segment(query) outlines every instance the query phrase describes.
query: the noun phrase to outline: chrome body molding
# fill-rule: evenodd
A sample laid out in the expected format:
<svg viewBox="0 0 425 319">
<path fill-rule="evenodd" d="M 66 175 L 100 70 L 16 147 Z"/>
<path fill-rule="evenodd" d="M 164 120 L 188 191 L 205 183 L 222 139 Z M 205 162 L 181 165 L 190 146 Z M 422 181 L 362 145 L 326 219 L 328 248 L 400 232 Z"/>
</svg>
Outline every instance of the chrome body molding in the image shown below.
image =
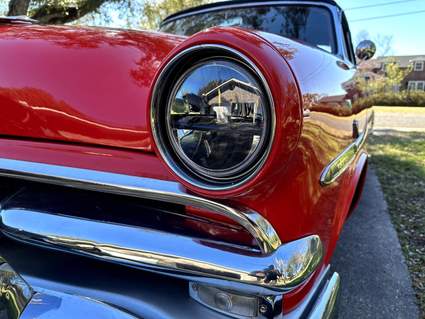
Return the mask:
<svg viewBox="0 0 425 319">
<path fill-rule="evenodd" d="M 259 247 L 264 254 L 272 253 L 280 247 L 281 242 L 276 232 L 270 223 L 258 213 L 244 209 L 237 209 L 211 200 L 187 193 L 180 183 L 113 173 L 77 168 L 24 161 L 0 158 L 0 176 L 3 176 L 44 183 L 116 194 L 186 205 L 208 210 L 227 217 L 233 220 L 246 229 L 256 240 Z"/>
<path fill-rule="evenodd" d="M 334 159 L 326 166 L 322 173 L 320 177 L 320 183 L 324 186 L 329 185 L 336 181 L 339 176 L 341 176 L 355 159 L 358 153 L 362 147 L 366 140 L 368 132 L 368 125 L 367 123 L 364 129 L 354 141 L 347 147 Z"/>
<path fill-rule="evenodd" d="M 339 274 L 335 272 L 331 277 L 322 292 L 315 304 L 308 318 L 311 319 L 330 319 L 335 317 L 337 309 L 337 301 L 339 293 L 340 285 L 340 278 Z"/>
<path fill-rule="evenodd" d="M 195 281 L 261 295 L 275 295 L 291 290 L 306 280 L 314 271 L 322 260 L 323 250 L 320 238 L 314 235 L 281 245 L 274 252 L 267 254 L 256 253 L 217 243 L 145 228 L 108 223 L 66 216 L 34 211 L 22 208 L 4 208 L 1 212 L 0 230 L 10 238 L 32 244 L 96 258 Z"/>
<path fill-rule="evenodd" d="M 29 285 L 8 265 L 4 259 L 0 257 L 0 306 L 1 318 L 10 319 L 19 319 L 25 308 L 26 308 L 32 297 L 33 291 Z"/>
</svg>

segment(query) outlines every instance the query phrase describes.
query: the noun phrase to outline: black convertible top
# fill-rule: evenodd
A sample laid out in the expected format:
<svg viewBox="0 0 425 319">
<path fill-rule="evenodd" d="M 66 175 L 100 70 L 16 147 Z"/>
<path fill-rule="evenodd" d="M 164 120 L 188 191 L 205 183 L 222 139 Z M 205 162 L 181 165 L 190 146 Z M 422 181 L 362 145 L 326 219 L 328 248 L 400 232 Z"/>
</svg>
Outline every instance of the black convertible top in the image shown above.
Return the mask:
<svg viewBox="0 0 425 319">
<path fill-rule="evenodd" d="M 180 16 L 180 15 L 184 15 L 192 13 L 206 9 L 212 9 L 216 7 L 222 7 L 226 5 L 245 4 L 251 3 L 254 5 L 255 3 L 274 2 L 278 3 L 281 1 L 277 0 L 268 1 L 266 0 L 232 0 L 228 1 L 221 1 L 210 3 L 203 5 L 193 7 L 183 10 L 179 11 L 168 16 L 161 22 L 161 24 L 165 23 L 170 20 L 172 20 Z M 341 9 L 337 3 L 333 0 L 310 0 L 310 2 L 316 2 L 327 3 L 335 6 Z M 285 2 L 289 1 L 290 2 L 300 2 L 300 0 L 284 0 Z"/>
</svg>

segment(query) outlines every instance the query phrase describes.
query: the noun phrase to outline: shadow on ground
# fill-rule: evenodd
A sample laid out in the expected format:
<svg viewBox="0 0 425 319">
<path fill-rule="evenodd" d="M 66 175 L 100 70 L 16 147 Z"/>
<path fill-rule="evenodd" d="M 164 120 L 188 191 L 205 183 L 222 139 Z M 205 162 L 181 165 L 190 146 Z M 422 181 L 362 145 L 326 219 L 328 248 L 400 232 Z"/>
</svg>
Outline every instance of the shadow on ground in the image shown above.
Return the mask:
<svg viewBox="0 0 425 319">
<path fill-rule="evenodd" d="M 370 169 L 367 179 L 363 195 L 359 206 L 347 222 L 340 239 L 333 260 L 333 267 L 341 276 L 342 281 L 339 319 L 362 318 L 381 318 L 414 319 L 419 318 L 418 309 L 415 303 L 415 298 L 410 279 L 398 239 L 397 235 L 391 223 L 386 204 L 378 181 L 374 172 Z"/>
</svg>

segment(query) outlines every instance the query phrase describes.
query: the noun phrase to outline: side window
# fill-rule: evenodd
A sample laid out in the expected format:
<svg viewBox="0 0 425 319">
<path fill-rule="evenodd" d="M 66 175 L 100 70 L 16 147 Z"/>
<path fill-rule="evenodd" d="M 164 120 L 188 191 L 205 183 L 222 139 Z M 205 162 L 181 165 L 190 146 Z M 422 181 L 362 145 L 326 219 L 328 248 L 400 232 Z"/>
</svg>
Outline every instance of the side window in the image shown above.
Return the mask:
<svg viewBox="0 0 425 319">
<path fill-rule="evenodd" d="M 424 91 L 425 89 L 425 81 L 409 81 L 408 84 L 408 90 L 415 91 L 413 90 Z"/>
<path fill-rule="evenodd" d="M 344 38 L 345 50 L 348 58 L 351 63 L 356 64 L 356 61 L 353 47 L 352 42 L 351 35 L 349 27 L 348 22 L 344 13 L 342 13 L 342 26 Z"/>
</svg>

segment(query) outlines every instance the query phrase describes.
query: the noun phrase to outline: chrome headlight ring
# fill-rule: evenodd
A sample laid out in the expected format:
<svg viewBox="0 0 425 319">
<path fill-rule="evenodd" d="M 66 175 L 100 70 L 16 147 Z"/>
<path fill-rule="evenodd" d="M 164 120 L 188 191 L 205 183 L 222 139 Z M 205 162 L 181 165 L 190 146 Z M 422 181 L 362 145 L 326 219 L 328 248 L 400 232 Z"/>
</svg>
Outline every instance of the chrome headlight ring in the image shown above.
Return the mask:
<svg viewBox="0 0 425 319">
<path fill-rule="evenodd" d="M 275 112 L 272 95 L 266 80 L 260 71 L 251 60 L 239 52 L 226 46 L 205 44 L 192 47 L 183 51 L 174 57 L 161 72 L 154 88 L 151 104 L 151 124 L 156 145 L 164 160 L 177 175 L 193 185 L 208 190 L 224 190 L 234 188 L 246 182 L 258 173 L 270 152 L 275 130 Z"/>
</svg>

